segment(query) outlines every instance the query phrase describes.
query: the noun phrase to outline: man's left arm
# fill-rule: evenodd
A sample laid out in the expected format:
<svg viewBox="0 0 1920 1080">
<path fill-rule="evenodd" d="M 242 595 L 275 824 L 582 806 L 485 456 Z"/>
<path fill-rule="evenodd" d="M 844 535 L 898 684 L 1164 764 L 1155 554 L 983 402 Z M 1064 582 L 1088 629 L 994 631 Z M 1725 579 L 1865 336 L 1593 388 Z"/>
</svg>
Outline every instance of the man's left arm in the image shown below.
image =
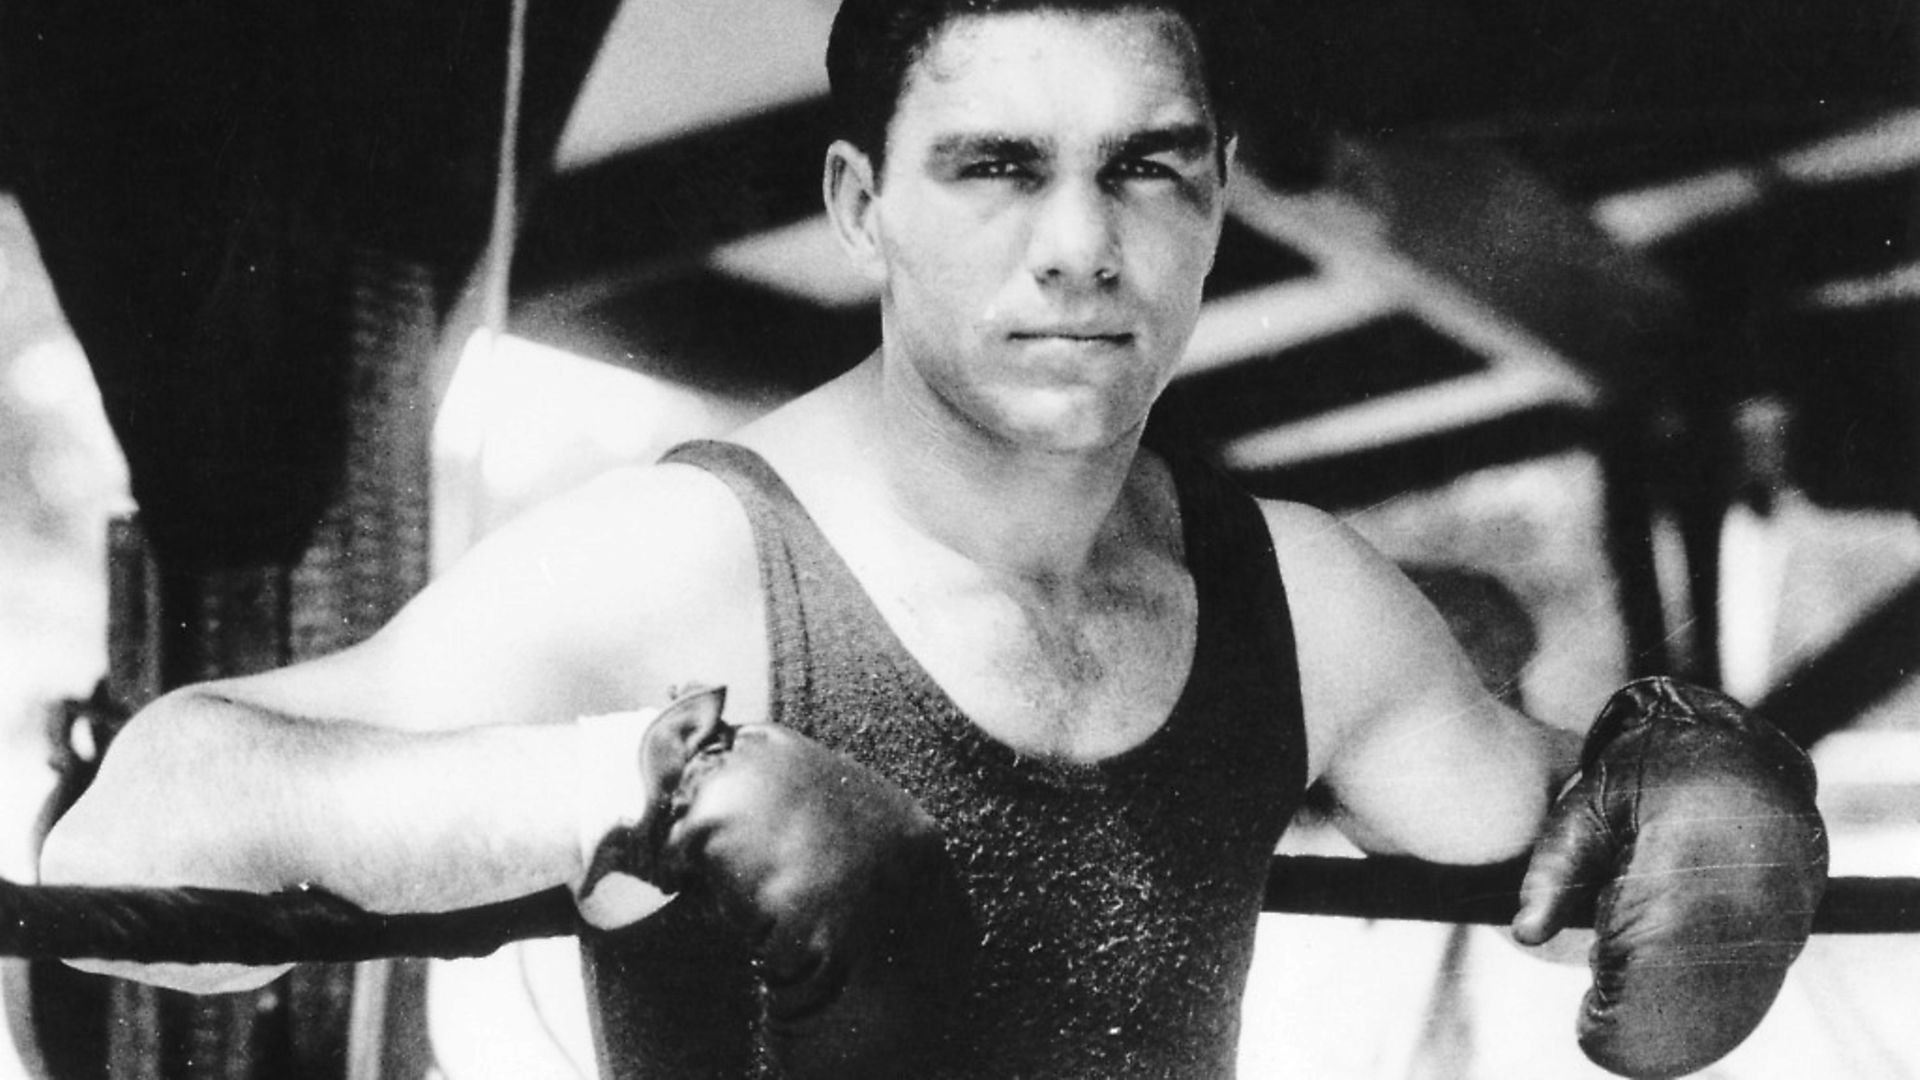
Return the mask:
<svg viewBox="0 0 1920 1080">
<path fill-rule="evenodd" d="M 1313 775 L 1329 786 L 1348 834 L 1365 849 L 1449 862 L 1484 861 L 1531 852 L 1514 936 L 1525 944 L 1545 942 L 1587 905 L 1594 907 L 1593 985 L 1583 1003 L 1578 1027 L 1582 1048 L 1601 1066 L 1631 1077 L 1670 1077 L 1696 1071 L 1725 1055 L 1759 1025 L 1805 942 L 1826 881 L 1827 836 L 1815 803 L 1815 776 L 1805 753 L 1763 719 L 1723 695 L 1664 678 L 1633 682 L 1610 698 L 1570 759 L 1574 742 L 1504 708 L 1483 691 L 1438 617 L 1397 570 L 1331 518 L 1297 508 L 1268 508 L 1298 639 Z"/>
<path fill-rule="evenodd" d="M 1364 850 L 1447 863 L 1487 863 L 1523 855 L 1537 836 L 1554 794 L 1576 767 L 1580 736 L 1533 721 L 1491 695 L 1435 608 L 1401 571 L 1337 519 L 1308 507 L 1275 503 L 1266 506 L 1295 632 L 1311 777 L 1333 797 L 1337 825 Z"/>
</svg>

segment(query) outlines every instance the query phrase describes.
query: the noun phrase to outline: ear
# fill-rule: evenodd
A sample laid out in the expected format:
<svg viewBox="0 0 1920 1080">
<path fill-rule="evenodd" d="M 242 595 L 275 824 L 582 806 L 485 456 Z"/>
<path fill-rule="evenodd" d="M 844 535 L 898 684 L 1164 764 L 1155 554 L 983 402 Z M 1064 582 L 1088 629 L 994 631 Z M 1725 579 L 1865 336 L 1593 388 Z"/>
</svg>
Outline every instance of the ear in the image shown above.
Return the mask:
<svg viewBox="0 0 1920 1080">
<path fill-rule="evenodd" d="M 823 179 L 823 195 L 827 213 L 842 247 L 862 274 L 877 282 L 884 276 L 884 266 L 878 230 L 877 181 L 871 158 L 849 142 L 839 139 L 829 147 L 826 154 Z"/>
<path fill-rule="evenodd" d="M 1216 230 L 1223 228 L 1228 208 L 1231 204 L 1234 178 L 1238 171 L 1237 156 L 1238 136 L 1228 136 L 1219 156 L 1218 163 L 1221 174 Z M 1220 239 L 1217 230 L 1208 262 L 1209 273 L 1217 260 Z"/>
</svg>

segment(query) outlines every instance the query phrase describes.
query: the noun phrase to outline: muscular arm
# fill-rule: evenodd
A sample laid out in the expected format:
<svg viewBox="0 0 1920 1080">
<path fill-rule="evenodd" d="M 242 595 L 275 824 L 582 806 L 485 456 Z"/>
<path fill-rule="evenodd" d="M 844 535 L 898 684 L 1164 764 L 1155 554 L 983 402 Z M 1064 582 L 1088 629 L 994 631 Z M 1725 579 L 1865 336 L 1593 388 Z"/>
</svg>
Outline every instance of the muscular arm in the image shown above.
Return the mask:
<svg viewBox="0 0 1920 1080">
<path fill-rule="evenodd" d="M 348 719 L 325 719 L 275 712 L 215 684 L 175 692 L 143 712 L 109 754 L 92 789 L 48 836 L 41 876 L 50 883 L 204 885 L 269 892 L 312 881 L 373 910 L 439 910 L 519 896 L 567 880 L 573 836 L 572 801 L 564 797 L 575 762 L 574 730 L 563 726 L 503 725 L 442 732 L 403 732 Z"/>
<path fill-rule="evenodd" d="M 1522 854 L 1534 840 L 1559 780 L 1573 770 L 1577 740 L 1508 709 L 1485 689 L 1439 615 L 1400 571 L 1346 527 L 1321 512 L 1290 504 L 1269 504 L 1266 509 L 1293 615 L 1299 653 L 1311 775 L 1330 789 L 1341 830 L 1365 850 L 1460 864 L 1493 861 Z"/>
<path fill-rule="evenodd" d="M 574 717 L 662 703 L 672 682 L 732 680 L 751 668 L 753 638 L 728 620 L 740 594 L 753 597 L 750 560 L 744 583 L 732 567 L 737 512 L 710 479 L 683 469 L 658 469 L 603 480 L 491 538 L 366 643 L 323 659 L 270 673 L 180 689 L 144 709 L 116 740 L 90 790 L 49 834 L 42 861 L 42 880 L 67 883 L 219 886 L 266 891 L 311 881 L 373 910 L 438 910 L 510 898 L 569 881 L 578 871 L 578 821 L 582 758 Z M 163 981 L 182 983 L 177 972 L 153 971 Z"/>
</svg>

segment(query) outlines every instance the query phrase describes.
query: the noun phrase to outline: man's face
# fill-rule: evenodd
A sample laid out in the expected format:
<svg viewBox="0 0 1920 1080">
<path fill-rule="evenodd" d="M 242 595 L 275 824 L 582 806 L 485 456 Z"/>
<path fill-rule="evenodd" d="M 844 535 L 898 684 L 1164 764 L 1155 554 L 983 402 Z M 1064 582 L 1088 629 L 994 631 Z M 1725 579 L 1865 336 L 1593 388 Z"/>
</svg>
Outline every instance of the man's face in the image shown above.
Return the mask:
<svg viewBox="0 0 1920 1080">
<path fill-rule="evenodd" d="M 1068 451 L 1112 445 L 1136 431 L 1171 375 L 1199 314 L 1201 284 L 1211 264 L 1223 216 L 1224 190 L 1215 123 L 1206 106 L 1197 60 L 1186 25 L 1163 13 L 1142 11 L 1094 16 L 1047 12 L 963 18 L 942 29 L 910 72 L 889 131 L 886 165 L 871 206 L 888 360 L 933 402 L 995 436 L 1038 448 Z"/>
</svg>

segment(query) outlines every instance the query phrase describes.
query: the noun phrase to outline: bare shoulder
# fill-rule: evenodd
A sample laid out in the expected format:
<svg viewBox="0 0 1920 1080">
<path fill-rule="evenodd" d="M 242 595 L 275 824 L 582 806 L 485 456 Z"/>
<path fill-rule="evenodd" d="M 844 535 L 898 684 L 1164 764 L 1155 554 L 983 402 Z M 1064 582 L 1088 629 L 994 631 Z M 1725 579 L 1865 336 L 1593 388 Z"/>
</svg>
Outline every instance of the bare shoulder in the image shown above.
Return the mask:
<svg viewBox="0 0 1920 1080">
<path fill-rule="evenodd" d="M 528 512 L 486 537 L 430 585 L 367 643 L 331 657 L 230 685 L 237 698 L 298 715 L 333 716 L 410 729 L 558 720 L 660 701 L 672 686 L 694 683 L 752 684 L 764 671 L 757 571 L 749 525 L 739 504 L 721 480 L 692 466 L 660 465 L 613 470 Z M 743 704 L 751 704 L 755 687 L 746 684 Z"/>
<path fill-rule="evenodd" d="M 1263 500 L 1261 506 L 1274 544 L 1277 559 L 1292 605 L 1305 607 L 1304 616 L 1310 620 L 1362 617 L 1382 618 L 1411 601 L 1424 608 L 1413 587 L 1397 567 L 1351 527 L 1325 511 L 1299 503 Z"/>
<path fill-rule="evenodd" d="M 721 480 L 706 471 L 683 464 L 625 467 L 607 472 L 531 511 L 484 539 L 443 578 L 447 587 L 573 599 L 620 599 L 621 607 L 672 611 L 678 604 L 712 598 L 736 584 L 737 570 L 751 566 L 751 536 L 742 508 Z M 554 610 L 580 610 L 576 605 Z"/>
<path fill-rule="evenodd" d="M 478 617 L 509 622 L 502 649 L 534 649 L 571 675 L 572 711 L 622 706 L 664 695 L 670 685 L 737 680 L 726 646 L 742 632 L 742 616 L 758 614 L 758 577 L 750 529 L 739 501 L 718 477 L 692 466 L 671 464 L 618 469 L 596 478 L 487 538 L 445 580 L 446 598 L 423 594 L 419 613 L 444 627 L 450 618 Z"/>
<path fill-rule="evenodd" d="M 579 560 L 579 569 L 593 573 L 629 573 L 644 579 L 660 576 L 677 577 L 681 571 L 735 559 L 750 546 L 750 533 L 742 508 L 725 483 L 712 473 L 688 464 L 631 465 L 609 470 L 524 515 L 475 548 L 475 559 L 491 558 L 495 549 L 543 557 L 550 567 L 556 556 Z"/>
<path fill-rule="evenodd" d="M 1340 751 L 1358 736 L 1415 706 L 1448 707 L 1442 700 L 1473 693 L 1476 686 L 1439 614 L 1399 568 L 1353 529 L 1326 512 L 1296 503 L 1263 502 L 1262 507 L 1271 533 L 1295 631 L 1308 733 L 1311 775 L 1320 776 Z"/>
<path fill-rule="evenodd" d="M 1372 552 L 1371 548 L 1351 529 L 1330 513 L 1309 505 L 1288 501 L 1262 499 L 1259 504 L 1275 543 L 1276 553 L 1284 567 L 1290 562 L 1311 565 L 1329 561 L 1339 562 L 1357 553 Z"/>
</svg>

